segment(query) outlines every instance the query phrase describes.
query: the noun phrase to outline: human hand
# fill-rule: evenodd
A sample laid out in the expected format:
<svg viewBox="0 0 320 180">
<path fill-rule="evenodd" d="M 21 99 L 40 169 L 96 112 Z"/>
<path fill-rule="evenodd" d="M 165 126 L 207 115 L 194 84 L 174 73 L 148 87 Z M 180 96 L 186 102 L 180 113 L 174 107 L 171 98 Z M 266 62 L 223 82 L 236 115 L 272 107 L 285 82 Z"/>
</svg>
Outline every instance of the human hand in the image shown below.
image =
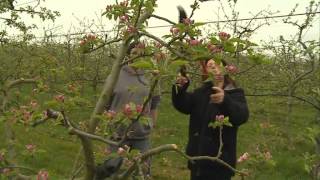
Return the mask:
<svg viewBox="0 0 320 180">
<path fill-rule="evenodd" d="M 188 83 L 189 81 L 189 79 L 187 77 L 181 76 L 180 73 L 176 79 L 176 84 L 177 86 L 182 87 Z"/>
<path fill-rule="evenodd" d="M 211 88 L 214 90 L 214 93 L 210 95 L 210 99 L 212 103 L 221 104 L 223 102 L 225 94 L 224 90 L 220 87 L 218 87 L 215 86 Z"/>
</svg>

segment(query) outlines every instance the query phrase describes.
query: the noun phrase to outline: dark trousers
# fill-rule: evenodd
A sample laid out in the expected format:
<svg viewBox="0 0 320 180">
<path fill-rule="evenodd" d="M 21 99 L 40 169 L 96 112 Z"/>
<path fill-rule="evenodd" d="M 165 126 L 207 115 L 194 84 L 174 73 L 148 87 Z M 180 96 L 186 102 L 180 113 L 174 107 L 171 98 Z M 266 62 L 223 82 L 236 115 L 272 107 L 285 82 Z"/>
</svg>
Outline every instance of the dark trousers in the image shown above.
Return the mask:
<svg viewBox="0 0 320 180">
<path fill-rule="evenodd" d="M 231 180 L 231 176 L 229 175 L 219 174 L 216 172 L 208 172 L 205 174 L 200 174 L 196 172 L 198 171 L 191 170 L 191 179 L 189 180 Z"/>
</svg>

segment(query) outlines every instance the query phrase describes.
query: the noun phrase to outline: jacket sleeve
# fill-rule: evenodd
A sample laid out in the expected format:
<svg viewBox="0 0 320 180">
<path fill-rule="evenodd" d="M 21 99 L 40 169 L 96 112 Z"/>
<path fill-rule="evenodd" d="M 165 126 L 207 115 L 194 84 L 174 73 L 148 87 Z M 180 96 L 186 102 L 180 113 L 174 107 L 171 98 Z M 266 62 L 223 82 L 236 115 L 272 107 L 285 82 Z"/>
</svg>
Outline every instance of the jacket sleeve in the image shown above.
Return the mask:
<svg viewBox="0 0 320 180">
<path fill-rule="evenodd" d="M 226 116 L 229 116 L 229 120 L 232 125 L 235 126 L 239 126 L 247 121 L 249 117 L 249 112 L 246 99 L 244 93 L 245 92 L 241 89 L 238 89 L 238 92 L 234 93 L 230 93 L 230 95 L 226 90 L 224 100 L 221 105 L 222 110 Z"/>
<path fill-rule="evenodd" d="M 175 85 L 172 86 L 172 102 L 174 107 L 180 112 L 186 114 L 190 114 L 191 112 L 192 105 L 193 101 L 192 98 L 193 94 L 186 91 L 188 87 L 188 84 L 187 84 L 183 87 L 179 87 Z"/>
</svg>

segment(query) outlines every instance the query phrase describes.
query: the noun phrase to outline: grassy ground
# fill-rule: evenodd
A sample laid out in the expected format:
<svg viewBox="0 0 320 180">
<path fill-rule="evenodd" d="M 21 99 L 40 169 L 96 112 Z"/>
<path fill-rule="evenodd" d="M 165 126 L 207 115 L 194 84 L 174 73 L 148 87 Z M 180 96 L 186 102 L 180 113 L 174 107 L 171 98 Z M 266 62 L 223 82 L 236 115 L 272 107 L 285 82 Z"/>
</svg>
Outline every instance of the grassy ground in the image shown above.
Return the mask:
<svg viewBox="0 0 320 180">
<path fill-rule="evenodd" d="M 306 152 L 313 152 L 313 144 L 306 139 L 306 127 L 314 125 L 314 116 L 315 112 L 309 107 L 305 105 L 294 105 L 292 120 L 288 122 L 285 121 L 286 113 L 286 106 L 278 99 L 268 99 L 268 101 L 263 101 L 263 99 L 248 98 L 251 115 L 249 122 L 245 124 L 239 129 L 238 144 L 238 155 L 247 152 L 253 155 L 256 151 L 257 147 L 267 149 L 271 152 L 275 165 L 271 165 L 266 163 L 252 163 L 249 161 L 238 165 L 238 169 L 248 169 L 250 173 L 248 180 L 305 180 L 310 178 L 304 168 L 304 161 L 303 154 Z M 36 128 L 26 128 L 21 125 L 16 126 L 17 143 L 16 147 L 20 153 L 17 155 L 19 163 L 37 170 L 42 169 L 48 170 L 51 175 L 51 180 L 58 180 L 67 179 L 73 169 L 74 160 L 78 155 L 80 144 L 77 138 L 69 135 L 65 129 L 58 125 L 53 125 L 49 123 Z M 152 146 L 163 144 L 175 143 L 181 148 L 185 147 L 187 139 L 187 135 L 188 117 L 176 112 L 171 105 L 169 96 L 165 95 L 161 103 L 158 124 L 152 136 Z M 189 173 L 186 167 L 186 160 L 174 153 L 163 153 L 153 158 L 152 169 L 152 173 L 155 180 L 187 180 Z M 33 156 L 29 156 L 22 155 L 26 145 L 31 143 L 37 145 L 37 148 L 43 150 Z M 90 109 L 85 109 L 81 112 L 87 115 L 77 114 L 82 117 L 90 115 Z M 2 125 L 1 132 L 0 142 L 4 142 L 4 128 Z M 97 151 L 103 150 L 104 145 L 97 143 Z M 0 148 L 4 147 L 4 143 L 0 143 Z M 235 180 L 240 179 L 239 177 L 234 177 Z"/>
</svg>

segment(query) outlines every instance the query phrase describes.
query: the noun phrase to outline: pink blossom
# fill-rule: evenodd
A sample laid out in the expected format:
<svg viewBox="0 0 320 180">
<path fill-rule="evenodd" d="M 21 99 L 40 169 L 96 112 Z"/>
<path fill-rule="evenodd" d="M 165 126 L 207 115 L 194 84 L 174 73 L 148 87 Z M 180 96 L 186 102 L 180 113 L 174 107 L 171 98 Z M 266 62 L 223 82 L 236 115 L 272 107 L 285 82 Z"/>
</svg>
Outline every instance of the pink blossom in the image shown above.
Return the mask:
<svg viewBox="0 0 320 180">
<path fill-rule="evenodd" d="M 126 150 L 124 148 L 120 147 L 119 147 L 117 151 L 117 154 L 121 156 L 125 154 L 126 152 Z"/>
<path fill-rule="evenodd" d="M 120 2 L 120 4 L 121 6 L 126 7 L 128 6 L 128 0 L 124 0 L 126 1 Z"/>
<path fill-rule="evenodd" d="M 154 54 L 154 58 L 158 63 L 161 59 L 162 60 L 166 58 L 166 55 L 162 52 L 158 52 Z"/>
<path fill-rule="evenodd" d="M 128 145 L 124 145 L 123 147 L 126 151 L 130 150 L 130 147 Z"/>
<path fill-rule="evenodd" d="M 48 118 L 48 114 L 47 110 L 45 111 L 43 111 L 42 114 L 44 118 Z"/>
<path fill-rule="evenodd" d="M 196 39 L 191 39 L 189 40 L 188 40 L 190 45 L 193 46 L 195 46 L 201 44 L 201 41 L 200 41 Z"/>
<path fill-rule="evenodd" d="M 79 43 L 80 46 L 82 46 L 86 44 L 86 40 L 81 40 Z"/>
<path fill-rule="evenodd" d="M 4 152 L 0 152 L 0 162 L 4 160 L 5 158 L 5 153 Z"/>
<path fill-rule="evenodd" d="M 89 40 L 95 40 L 96 38 L 96 36 L 92 34 L 89 34 L 85 37 Z"/>
<path fill-rule="evenodd" d="M 249 159 L 249 153 L 245 152 L 243 155 L 238 158 L 237 162 L 240 163 L 244 161 Z"/>
<path fill-rule="evenodd" d="M 128 115 L 128 117 L 132 115 L 132 110 L 130 104 L 126 104 L 124 108 L 123 114 L 124 113 L 127 117 Z"/>
<path fill-rule="evenodd" d="M 21 107 L 20 105 L 20 109 L 24 109 L 22 110 L 28 109 L 28 106 L 26 106 L 22 105 Z"/>
<path fill-rule="evenodd" d="M 68 90 L 74 92 L 76 90 L 76 86 L 73 84 L 69 84 L 68 86 Z"/>
<path fill-rule="evenodd" d="M 38 180 L 48 180 L 49 178 L 49 173 L 47 171 L 41 170 L 38 172 L 37 179 Z"/>
<path fill-rule="evenodd" d="M 36 108 L 38 104 L 37 105 L 37 101 L 33 100 L 30 102 L 30 104 L 32 108 Z"/>
<path fill-rule="evenodd" d="M 161 44 L 158 42 L 154 42 L 154 45 L 155 47 L 160 49 L 161 47 L 162 49 L 162 44 Z"/>
<path fill-rule="evenodd" d="M 216 115 L 216 116 L 215 120 L 219 122 L 223 122 L 224 118 L 224 115 Z"/>
<path fill-rule="evenodd" d="M 183 18 L 183 23 L 186 25 L 190 25 L 194 23 L 194 21 L 189 18 L 185 18 L 184 20 Z"/>
<path fill-rule="evenodd" d="M 65 98 L 64 95 L 57 95 L 54 97 L 56 101 L 60 102 L 64 102 Z"/>
<path fill-rule="evenodd" d="M 106 10 L 107 11 L 111 11 L 113 7 L 112 5 L 107 5 Z"/>
<path fill-rule="evenodd" d="M 157 70 L 153 70 L 151 71 L 152 75 L 156 76 L 160 74 L 160 71 L 156 69 Z"/>
<path fill-rule="evenodd" d="M 134 46 L 136 47 L 134 48 L 143 49 L 146 47 L 145 43 L 141 42 L 140 42 Z"/>
<path fill-rule="evenodd" d="M 238 68 L 234 65 L 233 65 L 229 64 L 231 65 L 226 65 L 225 67 L 226 71 L 232 74 L 234 74 L 238 72 Z"/>
<path fill-rule="evenodd" d="M 105 154 L 103 155 L 108 155 L 112 153 L 112 152 L 109 148 L 105 148 L 103 152 Z"/>
<path fill-rule="evenodd" d="M 116 116 L 116 112 L 112 110 L 109 110 L 104 113 L 106 115 L 108 119 L 112 119 Z"/>
<path fill-rule="evenodd" d="M 219 32 L 218 35 L 221 40 L 228 40 L 230 38 L 230 34 L 229 34 L 225 32 Z"/>
<path fill-rule="evenodd" d="M 10 112 L 15 113 L 19 112 L 18 111 L 17 109 L 13 108 L 10 110 Z"/>
<path fill-rule="evenodd" d="M 129 18 L 130 17 L 126 14 L 125 14 L 121 16 L 120 17 L 120 22 L 124 22 L 122 23 L 128 22 Z"/>
<path fill-rule="evenodd" d="M 32 144 L 29 144 L 25 145 L 26 149 L 30 152 L 34 152 L 36 147 L 36 145 Z"/>
<path fill-rule="evenodd" d="M 130 25 L 127 27 L 127 32 L 130 33 L 135 33 L 137 30 L 134 26 Z"/>
<path fill-rule="evenodd" d="M 268 151 L 264 153 L 264 156 L 266 160 L 268 160 L 272 159 L 272 156 L 270 152 Z"/>
<path fill-rule="evenodd" d="M 10 173 L 11 169 L 7 168 L 2 169 L 2 172 L 0 172 L 6 175 L 8 175 Z"/>
<path fill-rule="evenodd" d="M 179 34 L 180 30 L 178 29 L 179 28 L 174 27 L 170 28 L 170 32 L 175 36 Z"/>
<path fill-rule="evenodd" d="M 222 52 L 223 49 L 220 47 L 212 44 L 208 44 L 207 47 L 211 53 L 218 53 Z"/>
<path fill-rule="evenodd" d="M 136 111 L 137 113 L 141 113 L 143 109 L 143 106 L 141 105 L 136 105 Z"/>
<path fill-rule="evenodd" d="M 37 93 L 38 92 L 38 88 L 37 90 L 36 88 L 32 90 L 33 93 Z"/>
<path fill-rule="evenodd" d="M 31 117 L 31 112 L 24 110 L 23 111 L 23 119 L 24 121 L 28 121 Z"/>
</svg>

